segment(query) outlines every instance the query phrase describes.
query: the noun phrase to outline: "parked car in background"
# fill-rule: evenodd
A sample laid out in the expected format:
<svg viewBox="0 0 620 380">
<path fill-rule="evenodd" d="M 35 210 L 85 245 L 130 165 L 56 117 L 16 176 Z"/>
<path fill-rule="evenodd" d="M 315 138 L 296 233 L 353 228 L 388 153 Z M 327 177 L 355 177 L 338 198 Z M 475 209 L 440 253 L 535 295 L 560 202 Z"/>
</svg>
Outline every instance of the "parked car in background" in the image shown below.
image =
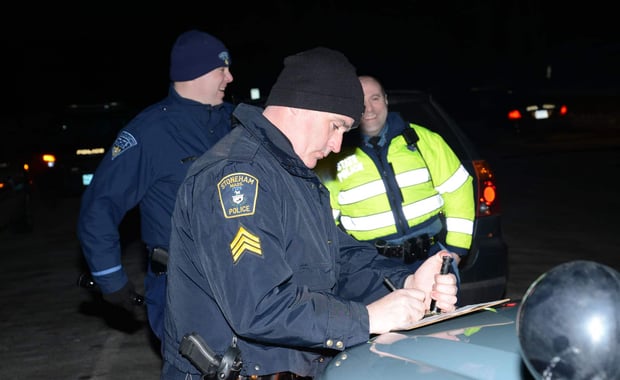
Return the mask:
<svg viewBox="0 0 620 380">
<path fill-rule="evenodd" d="M 33 216 L 31 190 L 29 175 L 24 162 L 12 158 L 6 159 L 0 157 L 0 230 L 8 228 L 15 232 L 31 232 L 33 228 Z"/>
<path fill-rule="evenodd" d="M 429 93 L 412 90 L 393 90 L 387 92 L 391 111 L 399 112 L 405 121 L 421 125 L 441 135 L 450 146 L 474 179 L 474 191 L 476 210 L 472 245 L 468 255 L 464 257 L 459 266 L 461 279 L 459 298 L 459 304 L 464 305 L 499 299 L 505 295 L 508 278 L 508 248 L 503 238 L 501 224 L 501 211 L 495 174 L 490 164 L 479 152 L 473 142 L 449 114 Z"/>
<path fill-rule="evenodd" d="M 0 230 L 9 229 L 15 232 L 31 232 L 33 228 L 33 217 L 31 185 L 27 151 L 23 145 L 28 135 L 14 119 L 2 120 L 2 137 L 0 141 Z"/>
<path fill-rule="evenodd" d="M 509 94 L 504 109 L 504 116 L 513 130 L 517 134 L 534 134 L 547 133 L 555 131 L 566 131 L 570 128 L 569 112 L 567 104 L 556 95 L 550 94 L 543 91 L 514 91 Z"/>
<path fill-rule="evenodd" d="M 124 104 L 116 102 L 89 104 L 72 104 L 61 110 L 52 116 L 48 124 L 37 126 L 33 132 L 36 140 L 33 144 L 32 151 L 31 168 L 35 189 L 42 198 L 53 198 L 61 196 L 79 196 L 89 184 L 98 165 L 104 154 L 111 146 L 119 130 L 130 121 L 135 114 L 134 110 Z"/>
<path fill-rule="evenodd" d="M 474 132 L 491 133 L 497 135 L 530 137 L 535 136 L 542 136 L 556 132 L 564 132 L 570 129 L 572 124 L 571 103 L 567 95 L 558 89 L 539 87 L 492 85 L 470 87 L 465 91 L 456 91 L 442 94 L 442 104 L 448 105 L 453 112 L 454 117 L 461 123 L 478 123 L 486 128 Z"/>
</svg>

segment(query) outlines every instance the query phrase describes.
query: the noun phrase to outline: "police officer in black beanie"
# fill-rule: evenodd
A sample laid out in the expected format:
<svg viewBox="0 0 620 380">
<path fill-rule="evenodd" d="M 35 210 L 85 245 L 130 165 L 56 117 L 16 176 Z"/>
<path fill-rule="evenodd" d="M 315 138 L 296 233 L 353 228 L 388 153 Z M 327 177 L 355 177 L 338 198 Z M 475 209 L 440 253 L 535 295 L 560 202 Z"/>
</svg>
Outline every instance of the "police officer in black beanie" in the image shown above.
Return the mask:
<svg viewBox="0 0 620 380">
<path fill-rule="evenodd" d="M 233 113 L 240 123 L 193 165 L 179 191 L 173 216 L 166 304 L 163 379 L 199 378 L 201 371 L 178 351 L 184 336 L 195 332 L 219 357 L 224 356 L 234 340 L 243 364 L 234 368 L 238 379 L 295 379 L 317 376 L 335 354 L 350 346 L 366 342 L 371 335 L 409 327 L 423 317 L 433 297 L 443 312 L 455 310 L 456 280 L 453 274 L 439 275 L 443 252 L 426 261 L 413 276 L 404 265 L 377 254 L 374 246 L 359 242 L 340 230 L 333 222 L 328 193 L 312 170 L 319 159 L 340 150 L 343 134 L 359 122 L 363 109 L 363 92 L 354 67 L 342 53 L 321 46 L 286 58 L 283 69 L 272 89 L 264 109 L 240 103 Z M 391 292 L 383 283 L 384 275 L 401 289 Z"/>
</svg>

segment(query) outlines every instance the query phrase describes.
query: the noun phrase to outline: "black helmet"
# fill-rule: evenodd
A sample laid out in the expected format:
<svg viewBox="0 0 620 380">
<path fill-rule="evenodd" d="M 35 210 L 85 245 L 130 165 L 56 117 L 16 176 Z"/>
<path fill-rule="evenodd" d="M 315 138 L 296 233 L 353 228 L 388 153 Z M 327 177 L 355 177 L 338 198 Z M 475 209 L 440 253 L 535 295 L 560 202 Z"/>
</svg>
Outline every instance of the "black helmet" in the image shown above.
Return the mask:
<svg viewBox="0 0 620 380">
<path fill-rule="evenodd" d="M 577 260 L 556 266 L 539 277 L 527 290 L 518 311 L 516 327 L 523 359 L 533 376 L 538 379 L 620 379 L 620 277 L 620 273 L 612 268 L 592 261 Z"/>
</svg>

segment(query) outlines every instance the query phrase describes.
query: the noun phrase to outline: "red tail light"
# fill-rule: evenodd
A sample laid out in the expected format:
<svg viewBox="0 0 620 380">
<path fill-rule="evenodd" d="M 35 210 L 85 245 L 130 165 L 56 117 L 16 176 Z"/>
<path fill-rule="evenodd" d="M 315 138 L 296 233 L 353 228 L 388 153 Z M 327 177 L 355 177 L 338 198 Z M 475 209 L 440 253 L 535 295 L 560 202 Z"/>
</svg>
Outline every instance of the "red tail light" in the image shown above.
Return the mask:
<svg viewBox="0 0 620 380">
<path fill-rule="evenodd" d="M 563 105 L 560 107 L 559 114 L 563 116 L 567 114 L 567 106 Z"/>
<path fill-rule="evenodd" d="M 494 175 L 488 163 L 484 160 L 473 161 L 475 171 L 478 199 L 476 201 L 476 217 L 493 215 L 499 212 L 499 203 L 497 199 L 497 192 Z"/>
<path fill-rule="evenodd" d="M 508 116 L 507 114 L 509 120 L 517 120 L 522 118 L 522 116 L 519 110 L 512 110 L 508 112 Z"/>
</svg>

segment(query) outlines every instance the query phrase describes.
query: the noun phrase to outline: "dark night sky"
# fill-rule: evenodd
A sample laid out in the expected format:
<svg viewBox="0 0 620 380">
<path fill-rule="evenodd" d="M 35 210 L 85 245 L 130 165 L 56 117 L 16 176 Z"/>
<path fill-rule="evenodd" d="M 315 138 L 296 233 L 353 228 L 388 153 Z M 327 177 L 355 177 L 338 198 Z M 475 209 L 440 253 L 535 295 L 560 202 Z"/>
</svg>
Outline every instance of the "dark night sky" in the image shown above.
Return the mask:
<svg viewBox="0 0 620 380">
<path fill-rule="evenodd" d="M 281 68 L 283 56 L 319 45 L 342 50 L 358 68 L 359 72 L 377 75 L 390 87 L 452 88 L 495 82 L 543 81 L 546 65 L 553 64 L 554 85 L 601 87 L 618 85 L 620 38 L 613 8 L 592 2 L 576 6 L 554 1 L 405 1 L 381 1 L 367 8 L 362 2 L 317 0 L 306 4 L 288 0 L 247 4 L 231 2 L 144 2 L 141 7 L 127 0 L 123 6 L 112 2 L 87 2 L 40 5 L 24 3 L 13 13 L 3 10 L 1 36 L 3 55 L 1 70 L 5 73 L 4 110 L 53 106 L 63 102 L 110 98 L 127 99 L 141 106 L 165 96 L 167 89 L 169 52 L 175 38 L 180 32 L 193 27 L 201 28 L 221 38 L 232 52 L 234 81 L 229 92 L 245 95 L 251 86 L 259 86 L 265 95 Z M 31 15 L 25 11 L 37 7 L 37 12 Z"/>
</svg>

